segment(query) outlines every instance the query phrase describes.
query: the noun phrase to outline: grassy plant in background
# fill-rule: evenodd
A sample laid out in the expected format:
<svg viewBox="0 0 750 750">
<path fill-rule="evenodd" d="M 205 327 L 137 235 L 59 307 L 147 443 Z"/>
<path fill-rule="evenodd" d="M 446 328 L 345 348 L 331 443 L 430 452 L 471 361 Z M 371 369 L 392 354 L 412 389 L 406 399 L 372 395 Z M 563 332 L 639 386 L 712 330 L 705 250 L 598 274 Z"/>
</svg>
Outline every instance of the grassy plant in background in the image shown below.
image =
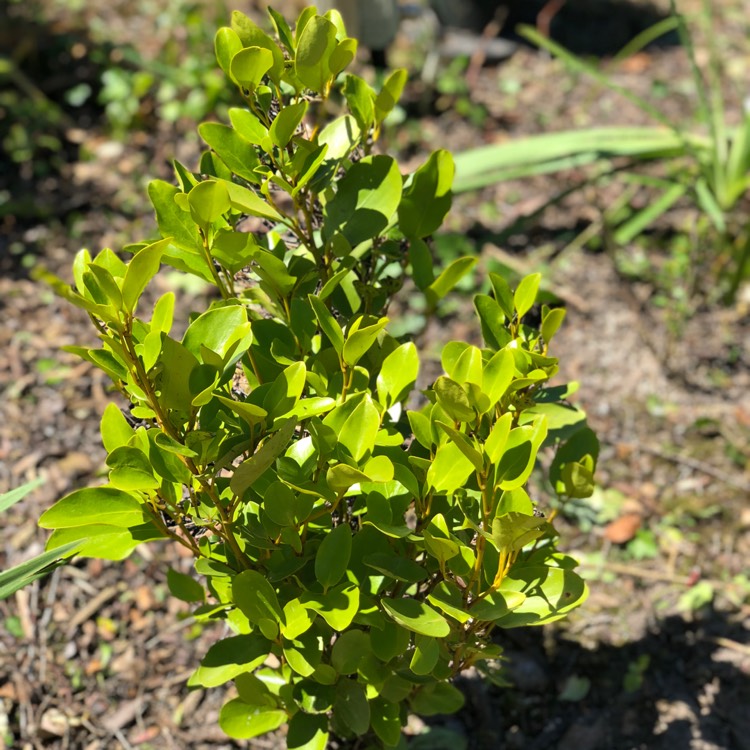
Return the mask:
<svg viewBox="0 0 750 750">
<path fill-rule="evenodd" d="M 454 341 L 442 351 L 443 374 L 420 396 L 414 392 L 420 364 L 418 348 L 389 334 L 386 311 L 408 274 L 432 311 L 477 262 L 462 256 L 436 271 L 428 243 L 451 206 L 452 157 L 447 151 L 435 151 L 415 173 L 404 176 L 394 158 L 371 153 L 381 127 L 399 98 L 406 75 L 397 69 L 376 92 L 358 76 L 342 74 L 357 50 L 335 10 L 322 17 L 308 7 L 292 27 L 270 10 L 277 41 L 238 11 L 215 38 L 218 63 L 244 97 L 245 107 L 229 110 L 230 125 L 203 122 L 198 131 L 208 146 L 196 171 L 175 162 L 177 186 L 157 180 L 148 187 L 163 239 L 131 245 L 129 264 L 109 250 L 76 256 L 74 289 L 43 273 L 62 295 L 92 315 L 102 346 L 69 348 L 107 373 L 130 405 L 125 413 L 112 402 L 101 417 L 109 474 L 107 485 L 72 492 L 44 513 L 39 524 L 53 530 L 48 548 L 79 542 L 82 555 L 120 560 L 145 541 L 171 539 L 194 554 L 197 578 L 170 570 L 171 593 L 194 604 L 201 623 L 222 622 L 235 633 L 212 646 L 188 684 L 208 689 L 233 681 L 235 690 L 221 711 L 220 725 L 231 737 L 248 739 L 288 724 L 288 748 L 325 748 L 329 734 L 388 747 L 403 746 L 402 728 L 410 711 L 426 715 L 456 711 L 464 700 L 450 680 L 471 665 L 494 676 L 501 649 L 491 638 L 497 629 L 536 625 L 559 619 L 585 599 L 587 590 L 571 558 L 557 550 L 553 520 L 538 512 L 525 489 L 540 450 L 549 450 L 549 481 L 562 498 L 590 495 L 598 446 L 580 411 L 566 404 L 574 386 L 547 387 L 559 366 L 548 350 L 565 311 L 543 307 L 539 329 L 527 323 L 541 282 L 538 274 L 524 277 L 513 292 L 501 276 L 491 274 L 492 293 L 474 298 L 485 347 Z M 162 264 L 215 285 L 217 298 L 185 322 L 175 320 L 175 295 L 168 291 L 143 318 L 141 295 Z"/>
<path fill-rule="evenodd" d="M 673 7 L 673 15 L 642 34 L 624 49 L 617 59 L 626 57 L 664 33 L 677 29 L 690 61 L 698 102 L 697 117 L 704 129 L 700 132 L 689 131 L 683 122 L 673 122 L 654 105 L 615 83 L 611 77 L 592 64 L 574 55 L 528 26 L 520 32 L 532 42 L 563 60 L 574 71 L 585 74 L 633 102 L 656 122 L 657 126 L 595 128 L 546 134 L 496 146 L 483 147 L 460 155 L 457 159 L 457 190 L 476 189 L 502 180 L 513 179 L 598 163 L 599 169 L 587 182 L 610 178 L 613 173 L 612 160 L 622 156 L 631 161 L 631 166 L 647 161 L 659 161 L 665 173 L 657 178 L 637 172 L 628 173 L 630 184 L 650 188 L 655 194 L 645 208 L 629 210 L 611 230 L 615 244 L 622 245 L 632 242 L 681 200 L 689 198 L 700 214 L 695 242 L 703 252 L 703 262 L 711 268 L 710 284 L 700 291 L 711 292 L 718 288 L 725 301 L 733 302 L 740 285 L 747 278 L 750 255 L 750 223 L 743 202 L 750 184 L 750 111 L 744 111 L 736 128 L 727 127 L 719 57 L 710 27 L 710 5 L 705 3 L 703 13 L 711 42 L 709 63 L 705 72 L 698 65 L 691 33 L 682 15 Z M 621 175 L 626 171 L 618 164 L 615 172 Z"/>
<path fill-rule="evenodd" d="M 74 556 L 83 543 L 81 539 L 47 551 L 5 571 L 0 571 L 0 600 L 5 599 L 23 587 L 47 575 L 69 558 Z M 43 480 L 37 479 L 0 496 L 0 514 L 4 513 L 11 507 L 20 501 L 41 484 Z"/>
</svg>

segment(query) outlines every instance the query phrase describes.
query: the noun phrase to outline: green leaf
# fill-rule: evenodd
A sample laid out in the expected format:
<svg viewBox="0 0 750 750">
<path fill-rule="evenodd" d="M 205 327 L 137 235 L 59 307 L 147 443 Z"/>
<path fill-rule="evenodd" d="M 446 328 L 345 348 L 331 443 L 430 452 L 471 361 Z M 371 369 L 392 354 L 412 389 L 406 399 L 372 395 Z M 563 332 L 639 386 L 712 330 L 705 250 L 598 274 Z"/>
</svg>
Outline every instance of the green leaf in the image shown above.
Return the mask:
<svg viewBox="0 0 750 750">
<path fill-rule="evenodd" d="M 268 70 L 268 77 L 279 86 L 284 68 L 284 56 L 282 51 L 274 41 L 256 24 L 244 14 L 233 10 L 231 17 L 231 27 L 237 34 L 243 47 L 249 48 L 256 47 L 268 50 L 273 55 L 273 63 Z"/>
<path fill-rule="evenodd" d="M 207 180 L 197 184 L 188 195 L 188 201 L 193 221 L 205 230 L 230 209 L 229 195 L 224 182 L 215 180 Z"/>
<path fill-rule="evenodd" d="M 287 750 L 325 750 L 328 746 L 328 717 L 323 715 L 312 715 L 301 711 L 293 715 L 289 722 L 286 743 Z"/>
<path fill-rule="evenodd" d="M 223 358 L 232 345 L 239 341 L 241 345 L 238 355 L 245 352 L 252 342 L 252 337 L 245 308 L 239 305 L 229 305 L 229 306 L 210 309 L 200 315 L 193 320 L 186 331 L 182 342 L 185 348 L 201 360 L 205 349 L 214 352 Z"/>
<path fill-rule="evenodd" d="M 74 541 L 43 553 L 7 570 L 0 572 L 0 600 L 6 599 L 21 588 L 51 572 L 59 564 L 76 553 L 81 545 L 81 541 Z M 0 496 L 0 504 L 9 496 L 10 492 Z"/>
<path fill-rule="evenodd" d="M 484 468 L 483 456 L 468 437 L 451 426 L 436 419 L 435 424 L 441 428 L 450 438 L 453 443 L 459 448 L 465 457 L 469 459 L 476 470 L 481 473 Z"/>
<path fill-rule="evenodd" d="M 198 129 L 200 136 L 210 146 L 229 169 L 239 176 L 251 182 L 257 183 L 261 180 L 255 170 L 261 164 L 254 146 L 243 138 L 232 128 L 219 123 L 207 122 L 201 124 Z"/>
<path fill-rule="evenodd" d="M 294 640 L 307 631 L 313 625 L 313 620 L 308 611 L 308 609 L 303 606 L 298 599 L 292 599 L 283 606 L 284 620 L 280 627 L 282 635 L 289 640 Z"/>
<path fill-rule="evenodd" d="M 282 527 L 290 527 L 295 525 L 297 521 L 295 512 L 297 506 L 295 494 L 287 485 L 279 481 L 275 481 L 264 491 L 264 497 L 263 508 L 272 521 Z"/>
<path fill-rule="evenodd" d="M 456 157 L 456 177 L 453 187 L 454 192 L 473 190 L 505 180 L 553 172 L 618 156 L 625 156 L 637 159 L 646 159 L 684 154 L 686 147 L 699 152 L 706 148 L 706 138 L 662 126 L 649 127 L 639 126 L 617 126 L 566 131 L 530 136 L 500 144 L 480 147 L 463 152 Z"/>
<path fill-rule="evenodd" d="M 355 59 L 358 46 L 357 40 L 350 38 L 340 40 L 331 54 L 329 62 L 331 70 L 332 76 L 336 76 L 346 68 Z"/>
<path fill-rule="evenodd" d="M 215 36 L 214 43 L 215 54 L 219 65 L 223 72 L 231 78 L 231 62 L 233 58 L 243 47 L 241 40 L 235 31 L 228 27 L 222 27 L 217 32 Z"/>
<path fill-rule="evenodd" d="M 372 729 L 380 740 L 388 747 L 396 747 L 399 743 L 401 736 L 401 720 L 399 703 L 388 701 L 380 697 L 376 697 L 370 701 Z"/>
<path fill-rule="evenodd" d="M 427 473 L 427 483 L 438 493 L 451 494 L 463 485 L 474 470 L 474 466 L 455 444 L 447 443 L 439 447 L 436 452 L 435 457 L 430 466 Z"/>
<path fill-rule="evenodd" d="M 341 355 L 343 351 L 344 343 L 344 336 L 341 327 L 328 309 L 323 301 L 314 295 L 309 295 L 308 299 L 312 307 L 321 329 L 328 338 L 337 353 Z"/>
<path fill-rule="evenodd" d="M 205 599 L 205 592 L 203 587 L 200 583 L 190 576 L 169 568 L 167 572 L 167 582 L 170 593 L 178 599 L 187 602 L 203 602 Z"/>
<path fill-rule="evenodd" d="M 459 554 L 459 543 L 451 537 L 443 514 L 438 513 L 431 519 L 429 524 L 423 531 L 424 542 L 426 550 L 442 564 Z"/>
<path fill-rule="evenodd" d="M 411 710 L 420 715 L 426 716 L 456 713 L 464 704 L 464 696 L 457 688 L 447 682 L 433 682 L 423 686 L 409 699 Z"/>
<path fill-rule="evenodd" d="M 336 164 L 348 155 L 357 144 L 361 136 L 361 132 L 356 120 L 350 115 L 343 115 L 328 123 L 321 131 L 318 136 L 318 145 L 327 147 L 324 157 L 326 164 Z"/>
<path fill-rule="evenodd" d="M 504 396 L 515 375 L 515 360 L 510 350 L 504 349 L 495 353 L 485 365 L 483 371 L 483 391 L 488 397 L 492 408 Z"/>
<path fill-rule="evenodd" d="M 370 707 L 366 693 L 365 686 L 352 679 L 341 678 L 336 686 L 336 694 L 333 709 L 336 720 L 350 731 L 359 736 L 366 733 L 370 725 Z"/>
<path fill-rule="evenodd" d="M 377 389 L 380 403 L 389 408 L 394 404 L 402 402 L 407 399 L 416 382 L 419 370 L 419 359 L 416 347 L 412 342 L 407 342 L 394 350 L 384 359 L 379 373 L 377 377 Z"/>
<path fill-rule="evenodd" d="M 285 148 L 297 130 L 307 111 L 308 107 L 308 102 L 304 100 L 295 104 L 291 104 L 283 108 L 275 118 L 269 130 L 269 135 L 273 143 L 281 149 Z"/>
<path fill-rule="evenodd" d="M 270 732 L 278 728 L 288 720 L 288 715 L 286 711 L 262 706 L 255 706 L 249 705 L 240 699 L 233 699 L 223 706 L 219 715 L 219 726 L 228 736 L 237 739 L 250 739 Z"/>
<path fill-rule="evenodd" d="M 370 481 L 369 476 L 361 471 L 345 464 L 338 464 L 328 469 L 326 479 L 328 486 L 336 493 L 348 490 L 352 485 Z"/>
<path fill-rule="evenodd" d="M 265 576 L 254 570 L 245 570 L 234 578 L 232 584 L 232 599 L 237 606 L 253 624 L 257 624 L 264 619 L 269 619 L 277 623 L 284 623 L 284 615 L 279 603 L 276 592 Z"/>
<path fill-rule="evenodd" d="M 340 524 L 326 535 L 316 554 L 315 561 L 315 577 L 325 590 L 337 584 L 346 572 L 352 549 L 352 536 L 350 527 L 346 524 Z"/>
<path fill-rule="evenodd" d="M 358 318 L 353 326 L 354 330 L 348 331 L 342 352 L 344 361 L 352 368 L 359 360 L 373 345 L 377 339 L 380 332 L 384 329 L 388 322 L 388 318 L 382 318 L 375 324 L 363 328 L 355 327 L 363 318 Z"/>
<path fill-rule="evenodd" d="M 251 403 L 238 401 L 221 396 L 217 396 L 217 399 L 239 416 L 245 421 L 252 426 L 263 422 L 267 416 L 266 410 Z"/>
<path fill-rule="evenodd" d="M 537 418 L 532 426 L 517 427 L 510 431 L 503 452 L 496 469 L 496 483 L 502 490 L 511 490 L 521 486 L 528 479 L 534 466 L 538 450 L 547 435 L 547 424 L 546 417 L 542 416 Z"/>
<path fill-rule="evenodd" d="M 158 489 L 162 483 L 155 475 L 149 458 L 141 449 L 130 446 L 121 446 L 110 452 L 105 462 L 111 469 L 109 476 L 110 484 L 119 490 L 141 490 Z M 104 519 L 98 519 L 99 523 Z"/>
<path fill-rule="evenodd" d="M 282 15 L 269 6 L 268 12 L 278 36 L 290 54 L 294 53 L 294 40 L 292 32 L 288 24 Z"/>
<path fill-rule="evenodd" d="M 183 195 L 178 188 L 162 180 L 152 180 L 148 186 L 148 193 L 155 210 L 160 233 L 165 237 L 170 237 L 173 243 L 177 246 L 195 254 L 196 259 L 201 260 L 202 242 L 198 230 L 189 213 L 178 206 L 174 196 Z M 205 271 L 211 279 L 210 271 L 206 265 Z"/>
<path fill-rule="evenodd" d="M 443 616 L 424 603 L 413 599 L 394 599 L 386 597 L 380 601 L 386 612 L 395 622 L 412 631 L 424 635 L 439 638 L 447 637 L 450 632 L 450 626 Z"/>
<path fill-rule="evenodd" d="M 83 557 L 91 557 L 109 560 L 120 560 L 126 558 L 140 544 L 147 541 L 165 538 L 164 534 L 152 523 L 147 523 L 124 528 L 112 525 L 100 524 L 95 524 L 55 529 L 47 542 L 47 550 L 54 550 L 66 548 L 71 543 L 77 542 L 76 555 Z"/>
<path fill-rule="evenodd" d="M 499 627 L 506 628 L 546 624 L 562 618 L 571 610 L 583 603 L 588 595 L 588 589 L 584 581 L 571 569 L 542 566 L 514 566 L 505 578 L 499 590 L 504 595 L 508 592 L 519 592 L 525 594 L 524 601 L 507 614 L 496 621 Z"/>
<path fill-rule="evenodd" d="M 29 482 L 6 493 L 0 494 L 0 514 L 21 500 L 34 490 L 43 484 L 45 480 L 41 477 Z"/>
<path fill-rule="evenodd" d="M 513 298 L 514 307 L 519 321 L 523 318 L 526 313 L 531 309 L 536 299 L 542 274 L 536 273 L 524 277 L 519 283 L 515 291 Z"/>
<path fill-rule="evenodd" d="M 305 592 L 300 597 L 300 601 L 303 606 L 316 612 L 336 631 L 343 631 L 350 625 L 359 608 L 360 591 L 357 585 L 344 583 L 323 594 L 312 592 Z"/>
<path fill-rule="evenodd" d="M 427 578 L 428 572 L 423 566 L 407 558 L 392 554 L 374 553 L 364 557 L 363 561 L 367 566 L 372 568 L 389 578 L 409 583 L 417 583 Z"/>
<path fill-rule="evenodd" d="M 295 72 L 298 79 L 308 88 L 317 93 L 325 92 L 333 76 L 331 65 L 331 57 L 337 45 L 336 35 L 337 31 L 335 25 L 322 16 L 313 16 L 308 20 L 297 39 L 295 62 Z"/>
<path fill-rule="evenodd" d="M 394 476 L 394 466 L 391 460 L 386 455 L 379 455 L 369 459 L 365 465 L 364 472 L 372 482 L 380 483 L 391 482 Z M 400 434 L 398 434 L 399 439 L 398 446 L 402 442 Z"/>
<path fill-rule="evenodd" d="M 150 323 L 151 332 L 168 333 L 171 329 L 173 321 L 175 300 L 175 296 L 174 292 L 167 292 L 159 298 L 155 304 Z"/>
<path fill-rule="evenodd" d="M 162 369 L 159 380 L 160 400 L 163 406 L 189 413 L 193 396 L 190 386 L 190 377 L 199 363 L 195 356 L 181 343 L 176 341 L 170 337 L 165 336 L 162 344 L 161 365 Z"/>
<path fill-rule="evenodd" d="M 361 630 L 347 630 L 337 638 L 331 653 L 331 663 L 339 674 L 351 674 L 356 672 L 363 657 L 370 652 L 370 640 L 368 635 Z"/>
<path fill-rule="evenodd" d="M 503 455 L 504 450 L 510 433 L 513 416 L 509 411 L 498 419 L 493 426 L 488 437 L 485 442 L 484 449 L 487 456 L 492 463 L 497 463 Z"/>
<path fill-rule="evenodd" d="M 470 606 L 470 613 L 472 617 L 478 620 L 488 622 L 492 622 L 503 617 L 513 610 L 522 605 L 526 598 L 525 594 L 518 591 L 496 591 L 490 593 L 482 599 L 477 601 Z"/>
<path fill-rule="evenodd" d="M 541 517 L 525 515 L 521 513 L 512 512 L 496 517 L 492 523 L 492 538 L 498 550 L 502 552 L 518 552 L 526 545 L 542 536 L 544 532 L 542 528 L 547 523 L 545 519 Z"/>
<path fill-rule="evenodd" d="M 377 433 L 380 427 L 380 415 L 368 392 L 359 403 L 338 432 L 338 442 L 347 449 L 354 460 L 359 461 L 374 448 Z"/>
<path fill-rule="evenodd" d="M 348 107 L 363 132 L 368 132 L 374 123 L 374 103 L 375 93 L 371 88 L 363 79 L 358 76 L 349 74 L 346 77 L 343 88 L 343 93 L 346 99 Z"/>
<path fill-rule="evenodd" d="M 370 629 L 370 640 L 373 653 L 382 661 L 386 663 L 406 652 L 409 646 L 411 638 L 410 631 L 402 627 L 392 620 L 383 618 L 382 627 L 374 627 Z"/>
<path fill-rule="evenodd" d="M 560 327 L 565 317 L 566 313 L 565 308 L 544 309 L 541 324 L 540 331 L 545 342 L 549 343 L 552 339 Z"/>
<path fill-rule="evenodd" d="M 434 383 L 433 388 L 437 397 L 437 402 L 447 415 L 458 422 L 463 422 L 472 423 L 476 418 L 476 414 L 463 387 L 458 383 L 447 377 L 441 376 Z"/>
<path fill-rule="evenodd" d="M 505 316 L 499 304 L 492 297 L 480 294 L 474 297 L 474 305 L 481 324 L 482 336 L 487 346 L 496 351 L 501 349 L 510 338 L 510 334 L 504 326 Z"/>
<path fill-rule="evenodd" d="M 466 623 L 472 616 L 465 608 L 462 595 L 458 588 L 453 582 L 441 581 L 432 591 L 428 596 L 428 601 L 449 616 L 455 619 L 462 624 Z"/>
<path fill-rule="evenodd" d="M 142 504 L 134 495 L 112 487 L 97 487 L 77 490 L 64 497 L 43 513 L 38 523 L 40 527 L 50 529 L 59 529 L 96 524 L 127 528 L 141 524 L 149 519 Z"/>
<path fill-rule="evenodd" d="M 383 122 L 390 112 L 394 109 L 400 98 L 407 80 L 408 75 L 406 69 L 396 69 L 388 76 L 384 82 L 381 90 L 375 98 L 375 121 L 378 126 Z"/>
<path fill-rule="evenodd" d="M 476 258 L 463 257 L 457 259 L 450 263 L 428 287 L 425 292 L 429 305 L 435 305 L 441 299 L 447 295 L 463 277 L 473 269 L 479 259 Z"/>
<path fill-rule="evenodd" d="M 119 407 L 113 403 L 109 403 L 103 413 L 100 429 L 103 444 L 108 453 L 121 446 L 126 445 L 133 435 L 135 431 L 128 423 Z"/>
<path fill-rule="evenodd" d="M 292 412 L 300 398 L 306 383 L 306 368 L 304 362 L 296 362 L 283 370 L 275 380 L 266 394 L 263 401 L 263 407 L 272 419 Z"/>
<path fill-rule="evenodd" d="M 364 158 L 353 165 L 339 183 L 335 196 L 326 205 L 324 209 L 325 217 L 323 232 L 325 238 L 329 238 L 338 232 L 342 232 L 352 247 L 377 236 L 385 230 L 397 210 L 401 198 L 403 181 L 397 162 L 390 156 L 378 155 Z"/>
<path fill-rule="evenodd" d="M 230 70 L 231 76 L 244 88 L 252 92 L 258 87 L 265 75 L 274 66 L 274 57 L 270 50 L 262 47 L 255 46 L 242 49 L 231 59 Z"/>
<path fill-rule="evenodd" d="M 432 153 L 426 163 L 415 172 L 409 185 L 404 192 L 398 211 L 400 229 L 408 237 L 423 238 L 435 232 L 441 225 L 451 206 L 451 186 L 454 174 L 454 165 L 452 155 L 447 151 L 441 149 Z"/>
<path fill-rule="evenodd" d="M 146 246 L 135 255 L 128 265 L 122 285 L 122 296 L 126 311 L 132 314 L 143 291 L 149 282 L 158 271 L 161 263 L 162 256 L 170 243 L 171 239 L 165 239 Z"/>
<path fill-rule="evenodd" d="M 287 662 L 293 671 L 304 677 L 308 677 L 314 673 L 317 666 L 321 663 L 322 649 L 322 640 L 313 632 L 309 631 L 292 641 L 285 639 L 283 643 L 283 653 Z"/>
<path fill-rule="evenodd" d="M 271 643 L 255 632 L 248 635 L 240 635 L 224 638 L 211 646 L 201 661 L 201 665 L 193 673 L 188 681 L 188 687 L 217 687 L 247 672 L 251 672 L 266 660 L 271 649 Z"/>
<path fill-rule="evenodd" d="M 591 429 L 585 427 L 575 432 L 565 443 L 559 447 L 550 467 L 549 478 L 558 494 L 574 497 L 587 497 L 591 495 L 594 489 L 593 480 L 593 474 L 599 454 L 599 442 L 595 434 Z"/>
<path fill-rule="evenodd" d="M 295 430 L 296 420 L 288 419 L 263 445 L 257 452 L 243 462 L 235 471 L 230 481 L 230 487 L 237 496 L 242 497 L 247 489 L 263 474 L 286 449 Z"/>
<path fill-rule="evenodd" d="M 440 653 L 439 643 L 435 638 L 421 635 L 415 636 L 415 647 L 410 664 L 410 668 L 416 675 L 429 675 L 437 664 Z"/>
</svg>

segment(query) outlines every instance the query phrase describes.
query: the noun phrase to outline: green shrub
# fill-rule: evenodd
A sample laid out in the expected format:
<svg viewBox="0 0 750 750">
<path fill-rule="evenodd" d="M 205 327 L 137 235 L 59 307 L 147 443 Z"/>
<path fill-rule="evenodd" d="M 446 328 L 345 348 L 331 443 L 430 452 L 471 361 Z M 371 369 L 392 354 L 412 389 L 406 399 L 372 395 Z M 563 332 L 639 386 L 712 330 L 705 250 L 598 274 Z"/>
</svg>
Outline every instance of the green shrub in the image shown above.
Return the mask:
<svg viewBox="0 0 750 750">
<path fill-rule="evenodd" d="M 192 551 L 199 580 L 171 570 L 168 579 L 173 595 L 195 604 L 199 621 L 224 621 L 236 634 L 213 645 L 190 680 L 190 686 L 215 687 L 234 680 L 236 691 L 220 713 L 221 728 L 234 738 L 252 738 L 288 723 L 288 747 L 324 747 L 330 731 L 343 738 L 366 735 L 381 746 L 399 746 L 408 710 L 427 715 L 458 710 L 463 698 L 450 679 L 471 665 L 492 675 L 501 650 L 492 640 L 492 630 L 552 622 L 583 602 L 587 592 L 571 558 L 555 549 L 556 532 L 525 491 L 540 449 L 550 447 L 550 486 L 562 497 L 589 495 L 598 447 L 582 413 L 565 402 L 573 386 L 546 386 L 559 367 L 547 350 L 565 311 L 543 307 L 539 330 L 526 322 L 539 290 L 540 275 L 526 276 L 513 293 L 501 276 L 491 274 L 492 294 L 474 298 L 485 347 L 454 341 L 443 347 L 443 375 L 421 394 L 415 390 L 421 360 L 414 343 L 389 336 L 385 312 L 407 278 L 432 310 L 476 261 L 461 257 L 436 274 L 427 241 L 450 209 L 453 162 L 449 152 L 437 151 L 414 173 L 404 177 L 395 158 L 370 152 L 385 119 L 399 98 L 406 76 L 398 69 L 376 93 L 360 77 L 341 74 L 357 51 L 335 11 L 322 16 L 307 8 L 293 30 L 271 10 L 277 43 L 240 12 L 215 37 L 219 64 L 241 91 L 247 107 L 230 110 L 231 125 L 203 123 L 198 132 L 209 146 L 196 173 L 176 163 L 177 186 L 156 180 L 148 187 L 163 240 L 130 246 L 133 257 L 127 265 L 111 250 L 76 256 L 75 291 L 48 275 L 60 293 L 92 315 L 102 347 L 71 349 L 106 372 L 130 404 L 129 415 L 110 403 L 101 420 L 110 478 L 106 486 L 75 491 L 46 511 L 39 524 L 53 530 L 49 549 L 78 540 L 83 555 L 120 560 L 146 540 L 172 539 Z M 191 314 L 183 337 L 172 336 L 175 294 L 163 293 L 145 319 L 136 315 L 141 295 L 163 263 L 215 285 L 218 299 Z"/>
</svg>

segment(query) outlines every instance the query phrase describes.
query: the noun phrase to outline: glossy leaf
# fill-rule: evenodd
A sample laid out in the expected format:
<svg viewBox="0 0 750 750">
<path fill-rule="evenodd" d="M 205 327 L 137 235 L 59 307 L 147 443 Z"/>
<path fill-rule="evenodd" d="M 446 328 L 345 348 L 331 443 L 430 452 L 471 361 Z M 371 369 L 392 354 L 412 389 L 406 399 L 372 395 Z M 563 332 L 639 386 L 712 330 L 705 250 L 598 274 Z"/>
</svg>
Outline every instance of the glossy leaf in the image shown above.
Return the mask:
<svg viewBox="0 0 750 750">
<path fill-rule="evenodd" d="M 439 150 L 432 153 L 425 164 L 414 173 L 411 183 L 404 192 L 398 211 L 400 228 L 407 237 L 421 238 L 430 235 L 440 227 L 451 205 L 451 189 L 454 173 L 454 165 L 452 156 L 448 151 Z"/>
<path fill-rule="evenodd" d="M 133 494 L 111 487 L 97 487 L 77 490 L 64 497 L 43 513 L 38 523 L 42 528 L 55 529 L 106 524 L 110 526 L 126 528 L 144 523 L 148 517 L 141 502 Z"/>
<path fill-rule="evenodd" d="M 262 446 L 258 451 L 240 465 L 235 471 L 230 482 L 231 488 L 238 496 L 242 496 L 247 489 L 268 469 L 285 449 L 295 429 L 295 419 L 288 419 Z"/>
<path fill-rule="evenodd" d="M 260 706 L 249 705 L 240 699 L 233 699 L 223 706 L 219 715 L 219 726 L 228 736 L 237 739 L 250 739 L 275 730 L 288 720 L 287 711 Z"/>
<path fill-rule="evenodd" d="M 377 378 L 377 385 L 379 401 L 387 407 L 405 400 L 415 385 L 419 370 L 419 359 L 416 347 L 411 341 L 403 344 L 390 353 L 384 360 Z"/>
<path fill-rule="evenodd" d="M 245 570 L 234 578 L 232 585 L 232 598 L 236 605 L 248 618 L 252 623 L 257 624 L 264 619 L 269 619 L 278 623 L 283 623 L 284 617 L 277 595 L 273 587 L 264 576 L 254 570 Z"/>
<path fill-rule="evenodd" d="M 325 91 L 333 75 L 330 64 L 331 56 L 337 45 L 335 25 L 322 16 L 313 16 L 307 21 L 297 39 L 295 61 L 295 73 L 299 80 L 307 87 L 313 91 L 319 93 Z"/>
<path fill-rule="evenodd" d="M 337 584 L 345 574 L 351 554 L 352 546 L 352 536 L 350 527 L 345 524 L 340 524 L 327 534 L 317 552 L 315 559 L 315 577 L 325 590 Z"/>
<path fill-rule="evenodd" d="M 122 287 L 122 296 L 125 309 L 129 312 L 133 312 L 144 289 L 158 271 L 161 263 L 162 256 L 166 250 L 171 240 L 167 239 L 156 242 L 146 246 L 136 254 L 128 265 Z"/>
<path fill-rule="evenodd" d="M 259 85 L 267 72 L 273 67 L 274 57 L 270 50 L 262 47 L 253 46 L 242 49 L 233 57 L 230 66 L 231 76 L 243 87 L 252 91 Z"/>
<path fill-rule="evenodd" d="M 340 182 L 335 197 L 325 206 L 324 236 L 329 237 L 340 231 L 353 247 L 380 234 L 387 226 L 396 212 L 401 199 L 402 189 L 402 178 L 397 164 L 393 158 L 383 155 L 364 158 L 352 166 Z"/>
<path fill-rule="evenodd" d="M 514 293 L 513 302 L 516 313 L 519 320 L 529 311 L 535 302 L 541 279 L 541 274 L 535 273 L 524 277 L 519 283 Z"/>
<path fill-rule="evenodd" d="M 438 638 L 445 638 L 450 632 L 450 626 L 444 617 L 426 604 L 414 599 L 399 599 L 384 598 L 381 604 L 387 613 L 395 622 L 411 631 L 427 636 Z"/>
</svg>

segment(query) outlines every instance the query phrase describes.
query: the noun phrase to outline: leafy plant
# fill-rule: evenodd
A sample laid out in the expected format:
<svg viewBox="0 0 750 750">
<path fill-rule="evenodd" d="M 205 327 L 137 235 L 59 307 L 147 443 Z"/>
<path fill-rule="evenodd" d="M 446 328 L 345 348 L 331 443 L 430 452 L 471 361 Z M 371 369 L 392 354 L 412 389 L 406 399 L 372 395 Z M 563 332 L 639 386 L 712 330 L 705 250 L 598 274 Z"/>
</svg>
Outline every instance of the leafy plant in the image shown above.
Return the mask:
<svg viewBox="0 0 750 750">
<path fill-rule="evenodd" d="M 335 10 L 321 16 L 308 7 L 292 28 L 271 9 L 278 42 L 238 11 L 215 38 L 218 63 L 241 92 L 247 106 L 229 110 L 231 125 L 203 122 L 198 131 L 208 146 L 196 173 L 175 162 L 177 186 L 158 180 L 148 186 L 162 239 L 130 246 L 129 264 L 110 251 L 78 253 L 74 266 L 75 290 L 45 272 L 41 274 L 66 298 L 89 313 L 99 333 L 101 348 L 68 347 L 106 372 L 130 405 L 126 413 L 112 402 L 101 417 L 110 480 L 104 486 L 73 491 L 44 513 L 39 524 L 53 530 L 48 548 L 80 541 L 79 554 L 120 560 L 143 542 L 170 538 L 193 552 L 198 579 L 170 570 L 172 594 L 195 605 L 199 621 L 225 623 L 236 633 L 212 646 L 188 684 L 212 688 L 233 680 L 236 692 L 221 710 L 220 725 L 233 738 L 250 738 L 288 724 L 288 747 L 323 748 L 331 731 L 341 738 L 365 736 L 386 747 L 399 746 L 408 710 L 427 715 L 458 710 L 464 698 L 449 680 L 472 664 L 492 675 L 501 650 L 491 639 L 494 629 L 543 624 L 561 618 L 585 599 L 587 590 L 570 557 L 558 551 L 553 523 L 536 510 L 526 488 L 540 449 L 551 450 L 549 480 L 563 498 L 590 495 L 598 445 L 581 412 L 566 403 L 575 386 L 547 386 L 559 366 L 547 350 L 565 311 L 543 307 L 539 330 L 527 322 L 541 282 L 538 273 L 524 278 L 513 292 L 501 276 L 490 274 L 493 294 L 474 297 L 485 347 L 454 340 L 442 352 L 443 375 L 420 394 L 416 389 L 420 360 L 416 345 L 389 335 L 387 308 L 408 277 L 432 311 L 477 261 L 461 256 L 436 273 L 427 241 L 451 208 L 452 157 L 436 150 L 416 172 L 404 177 L 395 159 L 371 150 L 406 81 L 403 70 L 393 71 L 377 92 L 357 76 L 342 73 L 357 51 Z M 167 291 L 142 318 L 143 293 L 163 263 L 215 285 L 219 298 L 190 315 L 184 335 L 174 334 L 175 295 Z"/>
<path fill-rule="evenodd" d="M 656 192 L 644 208 L 628 211 L 612 229 L 614 243 L 622 245 L 633 241 L 683 198 L 689 198 L 703 216 L 699 226 L 701 246 L 710 250 L 711 261 L 727 301 L 731 302 L 747 275 L 750 258 L 750 223 L 740 204 L 750 186 L 750 111 L 743 111 L 740 124 L 734 128 L 727 127 L 718 53 L 714 42 L 710 49 L 710 61 L 705 72 L 699 67 L 690 31 L 684 18 L 672 3 L 673 15 L 637 37 L 615 59 L 622 59 L 663 34 L 677 29 L 690 61 L 698 102 L 697 117 L 704 132 L 691 132 L 682 120 L 672 121 L 651 103 L 619 85 L 605 72 L 528 27 L 520 28 L 524 37 L 563 60 L 573 71 L 585 74 L 631 101 L 658 124 L 654 126 L 636 126 L 583 129 L 531 136 L 515 142 L 471 150 L 458 156 L 456 190 L 476 189 L 496 182 L 596 163 L 602 168 L 591 178 L 595 181 L 626 172 L 621 165 L 613 168 L 609 160 L 624 156 L 634 164 L 657 160 L 664 165 L 666 174 L 659 178 L 638 173 L 625 173 L 630 183 Z M 705 22 L 710 25 L 711 7 L 704 3 Z"/>
</svg>

